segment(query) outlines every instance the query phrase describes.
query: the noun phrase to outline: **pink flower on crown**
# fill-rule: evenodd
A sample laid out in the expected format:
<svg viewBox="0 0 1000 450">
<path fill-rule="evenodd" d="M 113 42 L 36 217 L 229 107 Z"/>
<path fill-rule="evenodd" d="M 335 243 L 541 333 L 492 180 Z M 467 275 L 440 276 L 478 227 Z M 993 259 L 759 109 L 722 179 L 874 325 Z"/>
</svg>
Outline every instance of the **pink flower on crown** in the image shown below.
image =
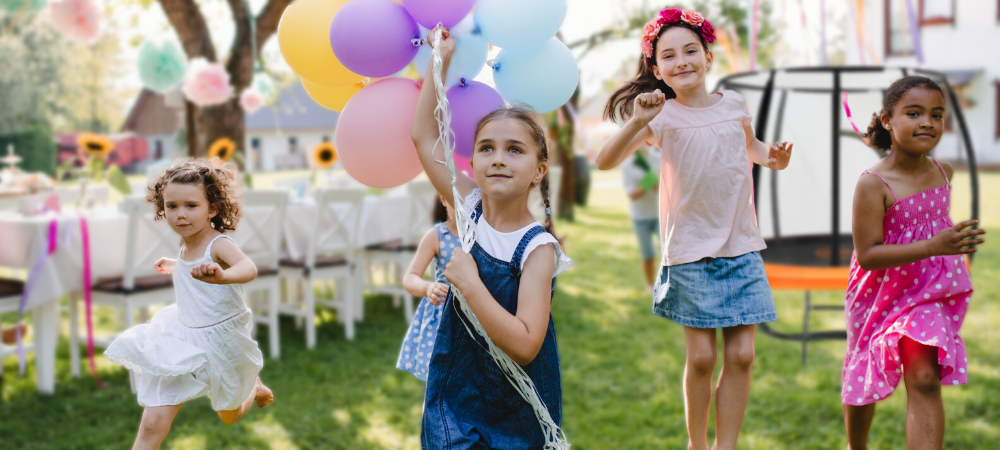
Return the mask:
<svg viewBox="0 0 1000 450">
<path fill-rule="evenodd" d="M 705 20 L 701 14 L 695 11 L 691 10 L 686 10 L 682 12 L 681 19 L 685 22 L 695 27 L 700 27 Z"/>
<path fill-rule="evenodd" d="M 663 19 L 665 24 L 672 23 L 676 22 L 681 19 L 682 15 L 682 10 L 675 8 L 671 8 L 669 9 L 665 9 L 660 12 L 660 15 Z"/>
<path fill-rule="evenodd" d="M 648 58 L 652 56 L 652 42 L 659 33 L 661 26 L 656 19 L 650 21 L 644 26 L 641 41 L 641 47 L 644 55 Z"/>
<path fill-rule="evenodd" d="M 716 40 L 715 31 L 713 27 L 709 21 L 705 20 L 701 27 L 701 32 L 702 36 L 706 42 L 706 43 L 711 44 Z"/>
</svg>

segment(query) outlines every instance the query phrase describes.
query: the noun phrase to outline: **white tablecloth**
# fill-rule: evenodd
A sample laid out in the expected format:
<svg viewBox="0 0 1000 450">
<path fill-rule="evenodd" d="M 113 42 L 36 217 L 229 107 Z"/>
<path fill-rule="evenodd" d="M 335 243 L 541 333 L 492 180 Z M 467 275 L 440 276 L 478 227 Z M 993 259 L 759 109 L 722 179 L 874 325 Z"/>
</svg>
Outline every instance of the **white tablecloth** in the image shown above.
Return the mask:
<svg viewBox="0 0 1000 450">
<path fill-rule="evenodd" d="M 365 197 L 359 228 L 357 245 L 362 248 L 371 245 L 401 239 L 406 228 L 404 222 L 405 214 L 409 204 L 409 197 L 405 192 L 391 191 L 385 195 Z M 318 208 L 314 202 L 308 199 L 301 203 L 288 205 L 284 230 L 284 255 L 293 260 L 305 258 L 310 229 L 315 220 Z M 432 224 L 427 223 L 428 230 Z M 321 229 L 325 225 L 320 223 Z"/>
</svg>

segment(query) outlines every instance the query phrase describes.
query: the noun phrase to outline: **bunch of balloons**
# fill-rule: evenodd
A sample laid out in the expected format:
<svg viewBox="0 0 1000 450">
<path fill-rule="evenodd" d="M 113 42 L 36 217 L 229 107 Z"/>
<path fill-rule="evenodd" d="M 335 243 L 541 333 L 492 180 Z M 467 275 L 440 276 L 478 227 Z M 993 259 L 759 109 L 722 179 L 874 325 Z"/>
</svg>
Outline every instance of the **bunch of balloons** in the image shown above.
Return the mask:
<svg viewBox="0 0 1000 450">
<path fill-rule="evenodd" d="M 438 23 L 450 29 L 456 45 L 445 84 L 452 111 L 451 125 L 455 133 L 455 156 L 460 170 L 469 173 L 475 127 L 482 117 L 507 103 L 526 104 L 543 113 L 558 108 L 570 99 L 578 83 L 578 67 L 569 49 L 554 37 L 566 16 L 567 0 L 297 0 L 285 10 L 278 27 L 279 46 L 286 61 L 299 76 L 309 96 L 322 106 L 341 112 L 335 141 L 342 164 L 355 179 L 369 186 L 386 188 L 401 185 L 413 179 L 422 171 L 410 134 L 420 87 L 419 82 L 394 76 L 413 63 L 421 74 L 426 70 L 432 52 L 425 38 Z M 488 66 L 493 72 L 496 89 L 472 79 Z M 502 49 L 495 59 L 487 63 L 490 44 Z"/>
</svg>

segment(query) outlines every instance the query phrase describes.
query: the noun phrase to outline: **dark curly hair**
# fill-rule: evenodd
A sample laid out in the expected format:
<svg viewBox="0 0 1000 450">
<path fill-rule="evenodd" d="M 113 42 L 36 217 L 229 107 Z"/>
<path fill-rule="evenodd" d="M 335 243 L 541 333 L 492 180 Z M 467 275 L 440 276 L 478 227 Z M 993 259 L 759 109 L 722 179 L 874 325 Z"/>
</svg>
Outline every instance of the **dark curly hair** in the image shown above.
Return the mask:
<svg viewBox="0 0 1000 450">
<path fill-rule="evenodd" d="M 229 164 L 217 166 L 206 158 L 188 158 L 167 168 L 165 172 L 151 185 L 147 189 L 146 201 L 154 204 L 156 209 L 155 220 L 165 220 L 163 192 L 168 183 L 198 184 L 204 187 L 206 197 L 210 207 L 215 209 L 216 214 L 211 220 L 214 229 L 220 232 L 234 230 L 241 216 L 241 211 L 236 200 L 237 175 L 235 169 Z"/>
<path fill-rule="evenodd" d="M 657 89 L 664 93 L 666 99 L 676 98 L 676 93 L 663 80 L 657 79 L 652 69 L 655 64 L 656 52 L 656 46 L 661 36 L 668 30 L 674 28 L 686 28 L 697 36 L 706 53 L 710 52 L 708 44 L 700 29 L 683 21 L 679 21 L 662 25 L 659 34 L 652 40 L 653 59 L 649 60 L 645 56 L 640 57 L 638 70 L 636 76 L 613 94 L 605 107 L 604 118 L 617 122 L 618 118 L 625 120 L 632 115 L 635 98 L 643 93 L 652 92 Z"/>
<path fill-rule="evenodd" d="M 476 137 L 484 126 L 491 121 L 502 118 L 509 118 L 522 123 L 527 129 L 531 137 L 541 148 L 538 158 L 540 162 L 548 162 L 548 149 L 544 130 L 536 118 L 537 114 L 534 110 L 527 106 L 515 105 L 510 107 L 497 109 L 486 115 L 477 125 L 475 132 Z M 549 176 L 547 172 L 540 182 L 540 191 L 546 211 L 544 229 L 555 237 L 554 223 L 551 216 L 549 189 Z"/>
<path fill-rule="evenodd" d="M 891 118 L 893 108 L 909 90 L 916 88 L 924 88 L 930 90 L 936 90 L 944 96 L 942 88 L 934 81 L 929 78 L 921 76 L 906 76 L 892 83 L 884 95 L 882 109 L 873 115 L 864 137 L 870 147 L 888 151 L 892 149 L 891 133 L 883 127 L 880 118 L 883 114 Z"/>
</svg>

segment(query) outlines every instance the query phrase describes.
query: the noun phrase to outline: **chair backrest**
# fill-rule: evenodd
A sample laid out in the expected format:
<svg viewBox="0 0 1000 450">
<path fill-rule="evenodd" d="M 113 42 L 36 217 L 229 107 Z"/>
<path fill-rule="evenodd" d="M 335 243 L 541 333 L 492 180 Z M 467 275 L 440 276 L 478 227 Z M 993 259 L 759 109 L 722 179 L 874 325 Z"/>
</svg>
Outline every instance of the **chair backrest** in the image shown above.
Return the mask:
<svg viewBox="0 0 1000 450">
<path fill-rule="evenodd" d="M 323 188 L 316 191 L 316 214 L 310 232 L 309 244 L 306 255 L 306 267 L 314 267 L 317 255 L 334 255 L 343 256 L 350 260 L 354 257 L 358 246 L 358 231 L 363 211 L 365 191 L 361 189 L 329 189 Z"/>
<path fill-rule="evenodd" d="M 288 196 L 285 191 L 277 190 L 248 190 L 243 193 L 242 200 L 242 216 L 235 230 L 229 233 L 239 247 L 254 263 L 260 269 L 277 269 L 279 261 L 283 237 L 284 223 L 288 201 Z"/>
<path fill-rule="evenodd" d="M 128 196 L 119 206 L 128 217 L 125 251 L 125 261 L 123 277 L 123 286 L 127 291 L 135 287 L 135 279 L 158 274 L 152 265 L 161 257 L 176 257 L 179 252 L 181 239 L 170 227 L 165 221 L 154 221 L 155 206 L 145 201 L 145 197 L 135 196 Z"/>
<path fill-rule="evenodd" d="M 433 223 L 433 213 L 436 204 L 439 200 L 437 191 L 429 180 L 412 180 L 408 185 L 409 204 L 403 224 L 402 245 L 417 244 Z"/>
</svg>

